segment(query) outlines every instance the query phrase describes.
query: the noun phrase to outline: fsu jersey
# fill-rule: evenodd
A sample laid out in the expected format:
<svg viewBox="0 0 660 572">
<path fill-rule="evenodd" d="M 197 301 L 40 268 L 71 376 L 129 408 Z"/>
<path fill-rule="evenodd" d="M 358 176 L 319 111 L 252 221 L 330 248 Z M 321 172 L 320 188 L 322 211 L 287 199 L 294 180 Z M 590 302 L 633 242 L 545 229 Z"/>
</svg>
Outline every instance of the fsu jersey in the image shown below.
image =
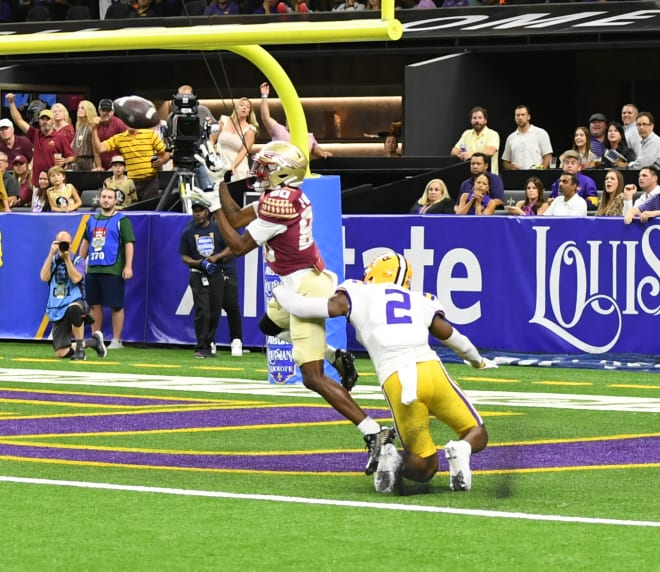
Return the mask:
<svg viewBox="0 0 660 572">
<path fill-rule="evenodd" d="M 312 204 L 300 189 L 286 187 L 261 194 L 257 207 L 257 219 L 248 225 L 247 230 L 256 242 L 264 247 L 266 261 L 273 271 L 282 277 L 302 269 L 313 267 L 322 272 L 325 265 L 313 238 L 312 229 Z"/>
<path fill-rule="evenodd" d="M 394 372 L 422 361 L 439 360 L 438 356 L 429 345 L 429 327 L 437 313 L 444 318 L 444 309 L 435 296 L 413 291 L 389 283 L 370 284 L 348 279 L 337 288 L 346 294 L 350 301 L 348 319 L 355 328 L 358 339 L 367 350 L 376 370 L 381 384 Z"/>
</svg>

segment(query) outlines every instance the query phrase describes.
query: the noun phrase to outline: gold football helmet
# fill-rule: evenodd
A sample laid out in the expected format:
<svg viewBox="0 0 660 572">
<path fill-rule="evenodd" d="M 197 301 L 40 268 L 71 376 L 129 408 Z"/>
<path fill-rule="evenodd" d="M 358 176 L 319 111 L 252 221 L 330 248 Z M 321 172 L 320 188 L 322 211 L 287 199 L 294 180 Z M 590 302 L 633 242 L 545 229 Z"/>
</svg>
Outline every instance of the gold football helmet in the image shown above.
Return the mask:
<svg viewBox="0 0 660 572">
<path fill-rule="evenodd" d="M 378 256 L 371 261 L 365 270 L 364 281 L 368 283 L 392 283 L 409 289 L 411 284 L 412 274 L 412 269 L 410 264 L 406 258 L 396 252 L 392 251 Z"/>
<path fill-rule="evenodd" d="M 290 142 L 278 141 L 272 141 L 261 148 L 253 157 L 253 164 L 249 174 L 253 179 L 250 186 L 258 191 L 272 190 L 287 186 L 296 187 L 301 185 L 306 174 L 308 162 L 306 157 L 300 149 Z"/>
</svg>

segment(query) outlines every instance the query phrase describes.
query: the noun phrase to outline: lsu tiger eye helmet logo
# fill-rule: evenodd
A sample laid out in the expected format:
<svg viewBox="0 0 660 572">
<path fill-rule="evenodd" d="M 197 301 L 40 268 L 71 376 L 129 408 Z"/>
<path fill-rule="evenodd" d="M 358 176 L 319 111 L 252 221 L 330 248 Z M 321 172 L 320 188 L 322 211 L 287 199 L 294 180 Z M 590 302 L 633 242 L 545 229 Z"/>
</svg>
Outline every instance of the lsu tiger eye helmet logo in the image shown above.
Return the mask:
<svg viewBox="0 0 660 572">
<path fill-rule="evenodd" d="M 405 288 L 410 288 L 412 276 L 412 269 L 410 264 L 406 258 L 395 252 L 392 251 L 387 253 L 379 255 L 371 261 L 365 270 L 364 281 L 368 283 L 392 283 Z"/>
</svg>

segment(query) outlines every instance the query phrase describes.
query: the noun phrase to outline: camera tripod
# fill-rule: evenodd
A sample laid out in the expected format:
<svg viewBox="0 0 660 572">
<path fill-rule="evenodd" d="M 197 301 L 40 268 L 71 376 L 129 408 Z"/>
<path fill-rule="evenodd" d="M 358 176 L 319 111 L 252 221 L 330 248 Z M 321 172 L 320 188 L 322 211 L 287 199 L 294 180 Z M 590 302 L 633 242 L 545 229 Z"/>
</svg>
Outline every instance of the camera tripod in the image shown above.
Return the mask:
<svg viewBox="0 0 660 572">
<path fill-rule="evenodd" d="M 164 211 L 172 193 L 179 193 L 182 205 L 182 211 L 191 214 L 192 210 L 190 202 L 187 198 L 189 192 L 196 186 L 196 176 L 192 170 L 186 167 L 177 167 L 177 168 L 160 198 L 156 211 Z"/>
</svg>

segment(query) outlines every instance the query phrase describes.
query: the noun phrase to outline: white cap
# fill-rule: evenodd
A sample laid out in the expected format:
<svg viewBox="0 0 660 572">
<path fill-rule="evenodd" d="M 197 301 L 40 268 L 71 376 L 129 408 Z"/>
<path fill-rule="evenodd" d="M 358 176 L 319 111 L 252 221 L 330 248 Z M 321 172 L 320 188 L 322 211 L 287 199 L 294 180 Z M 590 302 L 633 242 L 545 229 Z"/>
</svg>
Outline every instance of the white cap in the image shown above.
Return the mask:
<svg viewBox="0 0 660 572">
<path fill-rule="evenodd" d="M 13 124 L 11 120 L 4 118 L 2 119 L 0 119 L 0 128 L 5 127 L 13 127 Z"/>
</svg>

